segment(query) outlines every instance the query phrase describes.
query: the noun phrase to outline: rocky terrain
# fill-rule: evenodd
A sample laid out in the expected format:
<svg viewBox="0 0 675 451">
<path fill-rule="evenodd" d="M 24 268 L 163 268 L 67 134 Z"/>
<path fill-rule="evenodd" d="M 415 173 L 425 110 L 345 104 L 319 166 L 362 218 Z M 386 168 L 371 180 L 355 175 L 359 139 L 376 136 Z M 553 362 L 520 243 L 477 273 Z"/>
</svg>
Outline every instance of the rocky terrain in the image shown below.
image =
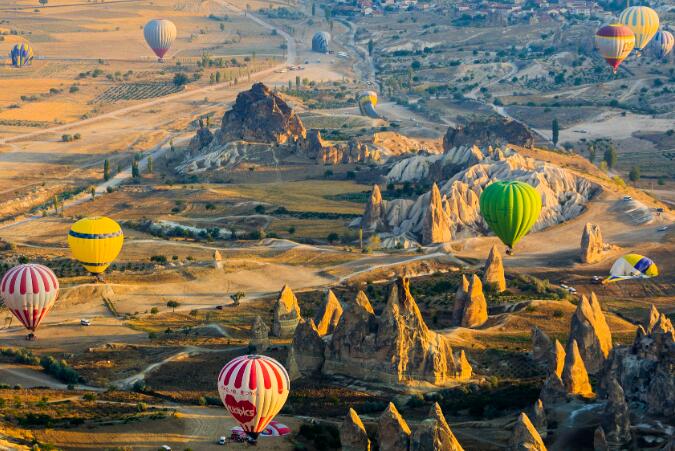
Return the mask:
<svg viewBox="0 0 675 451">
<path fill-rule="evenodd" d="M 542 162 L 519 154 L 509 147 L 494 149 L 489 148 L 484 152 L 476 147 L 457 147 L 448 150 L 442 155 L 413 156 L 400 161 L 393 166 L 388 175 L 389 180 L 404 181 L 427 179 L 430 173 L 453 174 L 416 199 L 397 199 L 384 202 L 375 193 L 366 207 L 366 212 L 378 212 L 377 216 L 370 214 L 363 217 L 359 225 L 365 230 L 379 232 L 389 236 L 405 236 L 412 240 L 417 240 L 423 244 L 429 244 L 485 234 L 489 231 L 479 212 L 479 198 L 483 190 L 489 183 L 499 180 L 520 180 L 530 184 L 541 194 L 543 207 L 538 221 L 533 228 L 533 232 L 566 221 L 580 214 L 587 203 L 600 189 L 596 184 L 554 164 Z"/>
<path fill-rule="evenodd" d="M 491 116 L 483 120 L 474 120 L 465 125 L 460 125 L 455 128 L 449 127 L 443 139 L 443 145 L 446 150 L 456 147 L 477 145 L 488 146 L 486 145 L 499 146 L 510 144 L 526 147 L 532 147 L 534 140 L 534 136 L 530 130 L 524 125 L 516 121 L 497 116 Z"/>
</svg>

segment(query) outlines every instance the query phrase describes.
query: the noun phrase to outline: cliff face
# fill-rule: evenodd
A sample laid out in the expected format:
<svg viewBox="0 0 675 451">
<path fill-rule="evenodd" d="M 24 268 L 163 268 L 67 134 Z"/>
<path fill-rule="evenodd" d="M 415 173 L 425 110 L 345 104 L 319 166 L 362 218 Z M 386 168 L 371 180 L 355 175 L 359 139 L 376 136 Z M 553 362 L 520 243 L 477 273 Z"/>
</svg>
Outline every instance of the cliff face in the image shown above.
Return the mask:
<svg viewBox="0 0 675 451">
<path fill-rule="evenodd" d="M 487 234 L 488 229 L 479 212 L 479 199 L 483 189 L 491 182 L 501 180 L 519 180 L 534 186 L 542 199 L 542 211 L 532 230 L 537 231 L 568 220 L 577 216 L 584 210 L 586 204 L 599 188 L 590 181 L 556 165 L 521 156 L 513 150 L 505 148 L 485 152 L 485 156 L 479 160 L 477 155 L 464 153 L 460 160 L 466 168 L 448 171 L 452 174 L 438 182 L 439 193 L 447 221 L 450 226 L 450 236 L 457 239 Z M 387 201 L 384 214 L 386 221 L 376 231 L 389 232 L 398 235 L 410 235 L 422 241 L 428 228 L 428 218 L 440 216 L 433 188 L 416 199 L 396 199 Z M 387 175 L 390 180 L 419 180 L 428 178 L 431 165 L 441 157 L 437 155 L 425 156 L 412 156 L 396 164 Z"/>
<path fill-rule="evenodd" d="M 454 380 L 468 379 L 471 375 L 471 369 L 466 357 L 462 359 L 453 355 L 452 349 L 445 338 L 429 330 L 410 291 L 407 279 L 401 279 L 391 287 L 386 307 L 379 317 L 375 316 L 367 299 L 363 293 L 359 293 L 356 301 L 347 305 L 326 349 L 326 359 L 322 371 L 327 374 L 343 374 L 363 379 L 403 385 L 423 383 L 442 385 Z"/>
</svg>

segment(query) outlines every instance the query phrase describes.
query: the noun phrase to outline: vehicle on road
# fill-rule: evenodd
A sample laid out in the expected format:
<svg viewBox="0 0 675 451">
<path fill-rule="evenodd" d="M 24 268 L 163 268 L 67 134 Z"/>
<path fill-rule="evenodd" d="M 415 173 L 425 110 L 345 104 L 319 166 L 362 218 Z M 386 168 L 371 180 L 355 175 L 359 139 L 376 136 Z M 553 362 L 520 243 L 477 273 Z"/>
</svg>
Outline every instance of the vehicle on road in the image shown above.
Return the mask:
<svg viewBox="0 0 675 451">
<path fill-rule="evenodd" d="M 85 326 L 89 326 L 91 325 L 91 321 L 87 319 L 81 319 L 80 321 L 80 325 Z"/>
<path fill-rule="evenodd" d="M 632 200 L 632 197 L 627 195 L 623 197 L 624 202 L 625 201 L 629 201 Z"/>
<path fill-rule="evenodd" d="M 225 436 L 222 436 L 218 439 L 217 443 L 220 445 L 225 445 L 227 440 Z"/>
<path fill-rule="evenodd" d="M 659 232 L 663 232 L 668 230 L 668 226 L 662 226 L 655 229 Z"/>
</svg>

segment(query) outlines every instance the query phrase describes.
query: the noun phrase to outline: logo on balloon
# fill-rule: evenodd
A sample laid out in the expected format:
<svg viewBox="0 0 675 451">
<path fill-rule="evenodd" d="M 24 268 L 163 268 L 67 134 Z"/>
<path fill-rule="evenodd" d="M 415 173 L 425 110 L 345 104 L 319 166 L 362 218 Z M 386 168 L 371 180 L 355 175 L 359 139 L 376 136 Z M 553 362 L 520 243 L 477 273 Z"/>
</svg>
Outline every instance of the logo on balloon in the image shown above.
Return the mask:
<svg viewBox="0 0 675 451">
<path fill-rule="evenodd" d="M 251 421 L 256 415 L 257 411 L 256 407 L 249 401 L 245 400 L 240 401 L 236 401 L 232 395 L 227 395 L 225 398 L 225 404 L 227 408 L 232 415 L 236 419 L 241 423 L 247 423 Z"/>
</svg>

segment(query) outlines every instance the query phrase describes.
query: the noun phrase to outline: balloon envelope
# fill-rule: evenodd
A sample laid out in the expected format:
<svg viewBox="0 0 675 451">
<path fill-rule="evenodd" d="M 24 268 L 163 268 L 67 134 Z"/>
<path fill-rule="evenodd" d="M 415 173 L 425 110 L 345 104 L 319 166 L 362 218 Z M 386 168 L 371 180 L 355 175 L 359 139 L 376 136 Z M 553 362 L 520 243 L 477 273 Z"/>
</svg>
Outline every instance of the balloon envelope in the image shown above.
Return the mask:
<svg viewBox="0 0 675 451">
<path fill-rule="evenodd" d="M 0 282 L 0 297 L 6 306 L 27 329 L 34 332 L 53 306 L 58 296 L 59 286 L 58 280 L 52 270 L 45 266 L 38 264 L 21 264 L 10 269 L 4 276 Z"/>
<path fill-rule="evenodd" d="M 377 104 L 378 98 L 377 93 L 373 91 L 362 91 L 357 97 L 359 108 L 362 114 L 372 117 L 378 117 L 378 115 L 374 108 Z"/>
<path fill-rule="evenodd" d="M 323 53 L 329 53 L 329 44 L 331 37 L 329 33 L 321 31 L 315 34 L 312 39 L 312 50 L 316 52 Z"/>
<path fill-rule="evenodd" d="M 655 263 L 647 257 L 637 254 L 628 254 L 619 258 L 612 266 L 610 270 L 610 276 L 603 283 L 607 283 L 615 282 L 621 280 L 631 279 L 650 278 L 658 276 L 658 269 Z"/>
<path fill-rule="evenodd" d="M 144 36 L 147 43 L 160 60 L 168 51 L 175 40 L 177 33 L 175 25 L 170 21 L 166 19 L 153 19 L 146 24 L 144 28 Z"/>
<path fill-rule="evenodd" d="M 98 274 L 105 271 L 118 255 L 123 245 L 124 237 L 122 230 L 118 223 L 108 217 L 88 217 L 80 220 L 73 224 L 68 235 L 68 243 L 73 257 L 77 260 L 91 273 Z"/>
<path fill-rule="evenodd" d="M 291 431 L 289 427 L 284 424 L 280 423 L 276 421 L 271 421 L 267 427 L 260 433 L 260 436 L 265 437 L 278 437 L 288 435 Z M 247 435 L 241 426 L 238 426 L 231 428 L 231 432 L 243 437 Z"/>
<path fill-rule="evenodd" d="M 664 30 L 662 30 L 657 32 L 653 39 L 652 44 L 654 46 L 658 58 L 663 58 L 669 54 L 672 50 L 675 43 L 675 38 L 671 32 Z"/>
<path fill-rule="evenodd" d="M 9 55 L 13 66 L 20 67 L 31 64 L 34 56 L 33 50 L 30 44 L 25 42 L 14 45 Z"/>
<path fill-rule="evenodd" d="M 609 24 L 598 29 L 595 35 L 595 44 L 597 49 L 600 54 L 607 62 L 611 66 L 615 72 L 623 60 L 628 56 L 635 46 L 635 37 L 630 28 L 620 24 Z"/>
<path fill-rule="evenodd" d="M 500 181 L 488 185 L 482 193 L 479 201 L 481 214 L 492 231 L 508 246 L 512 248 L 531 228 L 536 222 L 541 211 L 542 204 L 540 195 L 533 187 L 526 183 L 518 181 Z"/>
<path fill-rule="evenodd" d="M 217 387 L 222 401 L 227 410 L 249 436 L 255 439 L 264 430 L 282 408 L 289 394 L 290 380 L 285 368 L 278 362 L 270 357 L 259 355 L 245 355 L 233 359 L 223 367 L 218 377 Z"/>
<path fill-rule="evenodd" d="M 652 9 L 646 6 L 632 6 L 624 9 L 619 18 L 619 22 L 632 30 L 635 35 L 635 47 L 638 52 L 644 49 L 645 47 L 654 36 L 658 30 L 660 21 L 657 13 Z"/>
</svg>

